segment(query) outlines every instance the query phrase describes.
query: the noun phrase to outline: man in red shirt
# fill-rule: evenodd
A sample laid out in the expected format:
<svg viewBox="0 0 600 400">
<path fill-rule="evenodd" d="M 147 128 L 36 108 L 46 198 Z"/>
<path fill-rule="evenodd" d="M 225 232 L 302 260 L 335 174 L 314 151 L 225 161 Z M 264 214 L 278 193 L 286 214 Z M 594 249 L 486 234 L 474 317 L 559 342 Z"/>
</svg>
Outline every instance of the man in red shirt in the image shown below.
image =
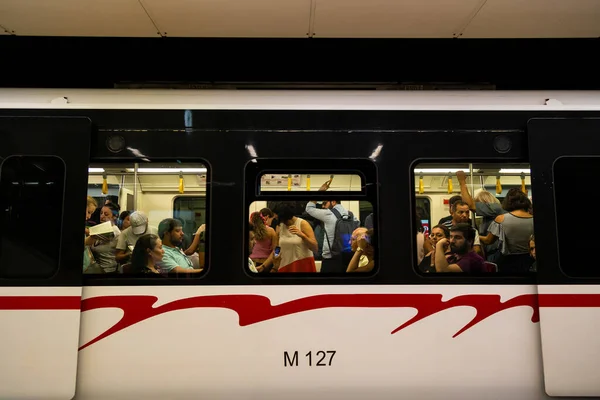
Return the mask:
<svg viewBox="0 0 600 400">
<path fill-rule="evenodd" d="M 469 273 L 473 272 L 477 273 L 486 271 L 484 263 L 484 259 L 473 250 L 473 244 L 475 237 L 475 230 L 467 223 L 460 223 L 453 225 L 450 229 L 450 239 L 444 238 L 437 242 L 435 249 L 435 262 L 436 272 L 464 272 Z M 450 253 L 447 258 L 446 253 L 449 247 Z"/>
</svg>

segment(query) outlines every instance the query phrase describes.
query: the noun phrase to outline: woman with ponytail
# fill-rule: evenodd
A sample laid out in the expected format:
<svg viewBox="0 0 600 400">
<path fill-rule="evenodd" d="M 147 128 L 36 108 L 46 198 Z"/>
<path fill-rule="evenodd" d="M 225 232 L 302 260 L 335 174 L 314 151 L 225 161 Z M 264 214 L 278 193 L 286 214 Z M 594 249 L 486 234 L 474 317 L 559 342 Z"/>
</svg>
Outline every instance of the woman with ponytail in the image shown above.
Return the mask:
<svg viewBox="0 0 600 400">
<path fill-rule="evenodd" d="M 275 242 L 277 235 L 274 229 L 270 226 L 274 217 L 273 212 L 267 208 L 263 208 L 258 212 L 252 213 L 250 222 L 252 226 L 255 237 L 255 244 L 250 255 L 250 259 L 254 262 L 257 267 L 264 263 L 268 258 L 273 250 L 273 244 Z"/>
</svg>

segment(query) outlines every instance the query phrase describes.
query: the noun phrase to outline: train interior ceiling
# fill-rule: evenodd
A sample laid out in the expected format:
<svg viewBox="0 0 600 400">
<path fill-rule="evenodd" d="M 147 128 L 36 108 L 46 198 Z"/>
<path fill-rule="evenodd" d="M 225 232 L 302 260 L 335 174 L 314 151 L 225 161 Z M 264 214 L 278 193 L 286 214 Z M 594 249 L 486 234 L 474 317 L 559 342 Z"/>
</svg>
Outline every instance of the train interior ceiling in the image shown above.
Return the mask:
<svg viewBox="0 0 600 400">
<path fill-rule="evenodd" d="M 130 163 L 94 163 L 89 166 L 88 193 L 100 206 L 108 199 L 119 204 L 119 212 L 141 210 L 148 216 L 148 225 L 156 230 L 161 221 L 167 218 L 176 218 L 181 221 L 187 244 L 191 243 L 196 232 L 203 224 L 207 224 L 210 211 L 207 200 L 207 189 L 210 173 L 203 163 Z M 449 215 L 449 201 L 451 197 L 461 194 L 461 184 L 457 177 L 457 171 L 464 171 L 467 191 L 475 198 L 480 191 L 488 191 L 501 202 L 511 188 L 520 188 L 533 203 L 531 187 L 529 163 L 488 163 L 451 162 L 447 163 L 416 163 L 412 172 L 414 180 L 414 212 L 426 238 L 441 219 Z M 335 192 L 359 193 L 364 183 L 360 175 L 351 173 L 343 174 L 330 174 L 325 171 L 315 174 L 263 173 L 257 182 L 258 190 L 263 194 L 273 192 L 289 194 L 290 200 L 298 200 L 297 193 L 321 190 L 323 184 L 329 183 L 326 191 L 333 192 L 331 198 L 336 198 Z M 343 206 L 353 213 L 363 227 L 367 225 L 367 217 L 373 214 L 374 207 L 367 200 L 341 200 Z M 272 205 L 270 201 L 254 201 L 247 206 L 246 218 L 252 214 Z M 199 266 L 203 268 L 206 252 L 205 239 L 203 236 L 197 249 L 199 256 Z M 306 218 L 303 199 L 297 211 L 297 216 Z M 320 261 L 316 260 L 317 272 L 320 272 Z M 478 225 L 482 222 L 479 216 L 474 221 Z"/>
</svg>

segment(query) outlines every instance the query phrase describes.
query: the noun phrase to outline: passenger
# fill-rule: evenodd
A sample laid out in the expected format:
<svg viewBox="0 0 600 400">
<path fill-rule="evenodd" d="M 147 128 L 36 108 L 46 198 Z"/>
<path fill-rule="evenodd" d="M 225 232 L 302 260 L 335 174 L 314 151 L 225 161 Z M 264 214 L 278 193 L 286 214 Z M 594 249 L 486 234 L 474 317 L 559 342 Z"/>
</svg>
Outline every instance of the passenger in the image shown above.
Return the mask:
<svg viewBox="0 0 600 400">
<path fill-rule="evenodd" d="M 425 256 L 421 262 L 418 267 L 420 272 L 425 273 L 436 273 L 435 264 L 435 253 L 436 245 L 440 239 L 449 239 L 450 235 L 449 229 L 443 225 L 439 224 L 431 229 L 431 233 L 429 237 L 432 245 L 432 250 Z"/>
<path fill-rule="evenodd" d="M 469 205 L 461 200 L 457 200 L 459 201 L 455 201 L 452 207 L 452 219 L 449 224 L 448 222 L 443 224 L 451 230 L 451 227 L 457 224 L 462 223 L 468 223 L 470 226 L 472 223 L 469 217 L 470 215 Z M 480 243 L 480 238 L 476 229 L 475 231 L 475 237 L 473 247 L 474 251 L 483 257 L 483 254 Z"/>
<path fill-rule="evenodd" d="M 460 223 L 453 225 L 450 229 L 450 239 L 442 238 L 436 243 L 435 262 L 436 272 L 460 272 L 471 273 L 486 272 L 484 259 L 479 255 L 473 251 L 473 246 L 476 230 L 467 223 Z M 449 249 L 451 254 L 447 256 L 446 254 Z"/>
<path fill-rule="evenodd" d="M 415 215 L 417 230 L 416 234 L 417 252 L 417 261 L 419 265 L 424 258 L 425 252 L 425 242 L 424 229 L 421 221 L 419 217 Z"/>
<path fill-rule="evenodd" d="M 374 213 L 370 213 L 365 219 L 364 226 L 367 229 L 374 229 L 374 223 L 373 221 Z"/>
<path fill-rule="evenodd" d="M 249 229 L 249 254 L 252 254 L 254 248 L 256 243 L 255 234 L 253 230 L 253 228 L 250 224 Z M 250 271 L 254 273 L 258 273 L 260 271 L 258 271 L 254 261 L 249 256 L 248 261 L 248 267 Z"/>
<path fill-rule="evenodd" d="M 373 242 L 374 238 L 374 230 L 369 230 L 363 227 L 359 227 L 353 233 L 351 239 L 351 247 L 354 252 L 353 256 L 347 268 L 346 272 L 350 273 L 353 272 L 369 272 L 375 267 Z"/>
<path fill-rule="evenodd" d="M 342 273 L 346 271 L 349 262 L 351 258 L 351 254 L 346 255 L 343 253 L 334 255 L 331 249 L 335 241 L 336 225 L 339 219 L 343 217 L 349 217 L 355 220 L 354 216 L 342 206 L 341 201 L 336 199 L 323 201 L 322 209 L 316 208 L 316 201 L 309 201 L 306 205 L 305 209 L 308 214 L 324 223 L 324 238 L 322 256 L 321 273 Z M 318 191 L 326 191 L 331 183 L 331 179 L 323 184 Z M 358 227 L 359 223 L 357 220 L 355 226 Z"/>
<path fill-rule="evenodd" d="M 158 232 L 156 228 L 149 226 L 146 214 L 141 211 L 135 211 L 130 214 L 130 227 L 122 231 L 116 246 L 116 260 L 121 263 L 126 262 L 131 257 L 130 247 L 133 249 L 139 237 L 147 233 L 157 234 Z"/>
<path fill-rule="evenodd" d="M 192 262 L 182 250 L 178 247 L 183 239 L 183 229 L 180 221 L 172 218 L 167 218 L 160 222 L 158 230 L 158 235 L 162 242 L 162 247 L 164 251 L 163 259 L 157 264 L 160 266 L 161 272 L 168 273 L 174 272 L 179 273 L 200 273 L 204 269 L 194 269 Z"/>
<path fill-rule="evenodd" d="M 276 240 L 277 233 L 270 225 L 274 217 L 273 213 L 269 208 L 264 208 L 257 212 L 253 213 L 251 217 L 251 221 L 255 243 L 251 252 L 250 257 L 257 267 L 263 264 L 269 257 L 269 256 L 274 249 L 273 244 Z"/>
<path fill-rule="evenodd" d="M 497 216 L 488 229 L 488 235 L 480 237 L 484 244 L 491 244 L 499 241 L 500 250 L 503 255 L 498 262 L 498 271 L 502 273 L 517 274 L 523 274 L 528 272 L 533 261 L 530 256 L 529 247 L 529 239 L 534 232 L 533 216 L 528 211 L 531 207 L 531 202 L 525 194 L 518 188 L 512 188 L 507 193 L 502 205 L 507 213 Z"/>
<path fill-rule="evenodd" d="M 117 221 L 117 225 L 121 231 L 125 230 L 126 229 L 130 226 L 130 211 L 122 211 Z"/>
<path fill-rule="evenodd" d="M 533 235 L 532 234 L 529 240 L 529 248 L 530 254 L 534 261 L 531 265 L 529 272 L 537 272 L 536 247 L 535 249 L 535 236 Z"/>
<path fill-rule="evenodd" d="M 487 235 L 489 226 L 497 216 L 506 212 L 502 207 L 499 200 L 491 193 L 485 190 L 481 190 L 476 194 L 474 200 L 470 194 L 466 182 L 466 175 L 464 171 L 457 171 L 456 175 L 460 184 L 462 200 L 468 204 L 471 211 L 475 212 L 476 215 L 484 217 L 479 227 L 479 235 L 483 236 Z M 499 248 L 498 242 L 488 245 L 484 245 L 484 250 L 486 258 L 489 262 L 497 263 L 501 255 Z"/>
<path fill-rule="evenodd" d="M 89 221 L 92 215 L 96 210 L 98 205 L 96 200 L 92 196 L 87 196 L 86 215 L 86 222 Z M 83 270 L 84 273 L 93 263 L 94 259 L 90 249 L 88 245 L 84 245 Z M 89 235 L 89 230 L 86 226 L 85 230 L 84 243 Z"/>
<path fill-rule="evenodd" d="M 100 215 L 100 223 L 110 222 L 113 229 L 113 235 L 109 237 L 105 237 L 91 236 L 86 239 L 86 244 L 89 245 L 97 265 L 102 270 L 88 270 L 88 273 L 116 273 L 118 267 L 115 255 L 116 246 L 121 232 L 115 224 L 119 213 L 118 205 L 114 203 L 108 203 L 102 207 Z"/>
<path fill-rule="evenodd" d="M 313 253 L 318 250 L 317 242 L 310 224 L 306 221 L 295 216 L 295 212 L 293 205 L 288 202 L 280 202 L 273 211 L 279 222 L 276 230 L 277 237 L 273 247 L 280 246 L 280 254 L 276 258 L 273 251 L 261 269 L 267 271 L 269 267 L 271 272 L 316 272 L 316 267 Z"/>
<path fill-rule="evenodd" d="M 444 217 L 439 220 L 438 224 L 442 225 L 442 224 L 449 228 L 451 226 L 452 216 L 452 208 L 455 202 L 459 201 L 463 198 L 459 195 L 454 195 L 456 196 L 452 196 L 449 200 L 449 209 L 450 215 Z"/>
<path fill-rule="evenodd" d="M 153 234 L 145 234 L 138 238 L 131 257 L 131 273 L 142 273 L 151 276 L 160 276 L 160 273 L 158 265 L 162 260 L 165 252 L 162 246 L 162 242 L 158 236 Z"/>
</svg>

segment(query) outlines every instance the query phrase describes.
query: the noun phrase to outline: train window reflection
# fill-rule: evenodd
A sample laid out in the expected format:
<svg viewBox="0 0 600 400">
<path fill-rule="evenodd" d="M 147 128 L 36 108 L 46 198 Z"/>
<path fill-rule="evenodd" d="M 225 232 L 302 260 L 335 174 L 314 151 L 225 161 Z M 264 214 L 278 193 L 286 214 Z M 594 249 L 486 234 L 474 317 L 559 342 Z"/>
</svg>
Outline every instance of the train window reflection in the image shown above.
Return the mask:
<svg viewBox="0 0 600 400">
<path fill-rule="evenodd" d="M 49 278 L 54 275 L 58 268 L 61 242 L 65 173 L 65 165 L 62 159 L 54 156 L 10 156 L 3 160 L 0 166 L 0 208 L 2 212 L 2 235 L 0 241 L 0 278 Z"/>
<path fill-rule="evenodd" d="M 494 276 L 490 273 L 513 276 L 526 275 L 536 271 L 535 251 L 530 250 L 534 226 L 529 164 L 457 163 L 430 163 L 417 165 L 414 170 L 415 198 L 428 197 L 429 211 L 423 205 L 423 201 L 416 200 L 414 214 L 416 245 L 415 253 L 418 271 L 424 274 L 449 273 L 454 272 Z"/>
<path fill-rule="evenodd" d="M 197 277 L 206 269 L 205 261 L 207 196 L 207 167 L 200 163 L 147 163 L 139 164 L 127 163 L 117 164 L 92 164 L 89 169 L 84 261 L 83 274 L 98 276 L 137 276 L 155 278 L 168 276 L 179 277 Z"/>
<path fill-rule="evenodd" d="M 556 219 L 557 225 L 559 264 L 562 271 L 567 275 L 574 277 L 600 277 L 600 271 L 596 268 L 588 251 L 583 250 L 586 240 L 582 240 L 582 235 L 576 233 L 581 232 L 580 222 L 585 210 L 577 214 L 576 199 L 574 194 L 596 181 L 596 175 L 600 168 L 600 157 L 561 157 L 555 161 L 553 168 L 554 189 L 556 205 Z M 592 243 L 594 238 L 590 237 Z"/>
</svg>

